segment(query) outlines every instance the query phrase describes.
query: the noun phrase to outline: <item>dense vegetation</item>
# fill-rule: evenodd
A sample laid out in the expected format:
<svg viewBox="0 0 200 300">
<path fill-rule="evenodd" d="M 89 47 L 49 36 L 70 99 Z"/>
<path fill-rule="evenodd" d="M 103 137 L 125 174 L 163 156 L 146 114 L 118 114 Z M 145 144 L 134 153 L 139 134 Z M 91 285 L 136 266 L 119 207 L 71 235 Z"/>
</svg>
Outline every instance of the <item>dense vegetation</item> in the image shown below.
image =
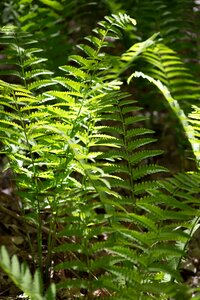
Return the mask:
<svg viewBox="0 0 200 300">
<path fill-rule="evenodd" d="M 119 1 L 103 0 L 96 2 L 81 0 L 37 0 L 12 0 L 0 2 L 2 14 L 0 36 L 0 102 L 1 170 L 0 212 L 1 218 L 0 241 L 1 299 L 15 299 L 19 296 L 25 299 L 39 300 L 68 299 L 134 299 L 138 300 L 153 299 L 200 299 L 199 277 L 200 259 L 198 232 L 200 213 L 199 209 L 200 179 L 199 167 L 200 159 L 199 57 L 200 53 L 199 25 L 200 21 L 200 6 L 197 1 L 187 0 L 139 0 Z"/>
</svg>

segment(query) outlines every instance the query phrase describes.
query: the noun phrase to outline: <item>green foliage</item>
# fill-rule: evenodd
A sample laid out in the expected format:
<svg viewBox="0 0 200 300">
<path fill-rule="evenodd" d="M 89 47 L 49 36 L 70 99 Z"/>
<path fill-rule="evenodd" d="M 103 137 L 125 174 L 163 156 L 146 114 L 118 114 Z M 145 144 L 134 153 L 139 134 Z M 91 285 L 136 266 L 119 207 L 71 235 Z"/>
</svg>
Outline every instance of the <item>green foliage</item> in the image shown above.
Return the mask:
<svg viewBox="0 0 200 300">
<path fill-rule="evenodd" d="M 177 55 L 177 53 L 166 46 L 162 44 L 158 43 L 147 49 L 142 55 L 145 61 L 151 65 L 147 64 L 144 69 L 144 72 L 156 79 L 160 80 L 164 85 L 166 85 L 172 95 L 176 100 L 180 101 L 180 104 L 183 109 L 187 109 L 191 107 L 191 103 L 195 102 L 199 95 L 199 88 L 198 83 L 193 77 L 181 59 Z M 154 68 L 151 68 L 153 64 Z"/>
<path fill-rule="evenodd" d="M 187 0 L 174 0 L 170 1 L 166 0 L 156 0 L 150 1 L 146 0 L 140 1 L 135 0 L 131 0 L 121 3 L 120 10 L 124 10 L 137 19 L 137 34 L 144 40 L 156 32 L 160 32 L 160 35 L 165 45 L 176 51 L 186 63 L 191 73 L 199 78 L 199 45 L 200 41 L 199 36 L 200 17 L 199 2 L 194 0 L 189 1 Z M 106 2 L 112 2 L 111 0 Z"/>
<path fill-rule="evenodd" d="M 0 252 L 0 265 L 1 267 L 4 271 L 16 285 L 20 290 L 24 292 L 25 296 L 32 300 L 54 300 L 55 298 L 55 285 L 53 284 L 51 285 L 45 295 L 43 297 L 43 291 L 41 279 L 41 276 L 37 270 L 32 278 L 32 276 L 30 271 L 28 267 L 25 263 L 20 264 L 20 263 L 16 255 L 14 255 L 11 259 L 9 256 L 7 251 L 5 247 L 1 247 Z"/>
<path fill-rule="evenodd" d="M 197 138 L 195 137 L 199 135 L 197 135 L 195 130 L 196 130 L 195 126 L 191 126 L 190 123 L 194 124 L 196 122 L 193 120 L 189 120 L 182 109 L 181 108 L 178 101 L 173 98 L 170 93 L 170 91 L 166 86 L 162 84 L 160 80 L 156 80 L 153 78 L 141 72 L 135 72 L 128 78 L 128 82 L 130 82 L 133 77 L 142 77 L 148 80 L 158 87 L 158 88 L 162 93 L 170 107 L 175 114 L 177 118 L 180 122 L 182 126 L 186 136 L 191 145 L 193 152 L 193 156 L 194 154 L 197 165 L 198 168 L 199 164 L 199 142 Z M 191 114 L 191 119 L 195 118 L 195 113 Z M 197 110 L 196 118 L 198 119 L 198 115 L 199 111 Z"/>
<path fill-rule="evenodd" d="M 37 55 L 41 50 L 31 35 L 11 26 L 2 27 L 0 41 L 3 46 L 2 75 L 4 79 L 0 81 L 0 100 L 1 110 L 0 133 L 2 141 L 2 151 L 7 157 L 14 174 L 19 196 L 22 202 L 22 217 L 37 228 L 37 255 L 33 265 L 39 268 L 47 283 L 52 280 L 50 273 L 56 278 L 64 274 L 56 284 L 58 292 L 65 289 L 67 299 L 86 297 L 91 300 L 97 297 L 113 299 L 167 299 L 172 296 L 176 299 L 183 294 L 188 300 L 192 292 L 182 281 L 179 269 L 194 228 L 195 221 L 198 217 L 199 174 L 179 174 L 169 179 L 159 179 L 158 173 L 169 171 L 155 162 L 154 158 L 164 152 L 153 148 L 153 143 L 157 140 L 152 137 L 153 131 L 144 127 L 147 118 L 142 112 L 136 101 L 120 88 L 123 83 L 120 78 L 139 59 L 149 63 L 146 68 L 147 74 L 135 72 L 130 78 L 142 76 L 155 84 L 164 95 L 170 107 L 181 122 L 191 144 L 197 163 L 199 154 L 195 147 L 199 142 L 199 113 L 198 108 L 187 118 L 175 97 L 181 94 L 183 85 L 181 81 L 177 82 L 177 77 L 184 78 L 184 85 L 189 84 L 183 92 L 185 100 L 189 91 L 197 91 L 196 83 L 192 80 L 176 53 L 162 44 L 156 42 L 157 34 L 144 41 L 135 44 L 119 56 L 107 52 L 121 36 L 123 31 L 130 32 L 130 27 L 135 27 L 136 21 L 126 14 L 119 13 L 105 18 L 85 41 L 77 47 L 79 52 L 69 57 L 69 65 L 60 66 L 61 74 L 54 76 L 45 65 L 47 59 Z M 32 278 L 29 271 L 25 272 L 15 256 L 10 260 L 6 251 L 2 247 L 0 261 L 1 266 L 19 288 L 34 299 L 54 299 L 54 286 L 41 298 L 43 294 L 39 287 L 39 272 Z M 40 1 L 49 8 L 58 14 L 63 9 L 62 2 Z M 47 253 L 44 259 L 44 232 L 48 234 Z M 49 214 L 49 218 L 43 219 L 43 214 Z M 38 287 L 33 291 L 31 282 Z M 6 82 L 14 77 L 13 82 Z M 38 296 L 32 294 L 38 292 Z"/>
<path fill-rule="evenodd" d="M 193 110 L 189 115 L 189 122 L 193 128 L 194 134 L 192 137 L 193 138 L 192 142 L 194 145 L 194 153 L 196 157 L 198 164 L 198 168 L 199 166 L 200 152 L 199 143 L 199 139 L 200 121 L 199 123 L 200 117 L 200 111 L 199 107 L 195 106 L 193 106 Z"/>
</svg>

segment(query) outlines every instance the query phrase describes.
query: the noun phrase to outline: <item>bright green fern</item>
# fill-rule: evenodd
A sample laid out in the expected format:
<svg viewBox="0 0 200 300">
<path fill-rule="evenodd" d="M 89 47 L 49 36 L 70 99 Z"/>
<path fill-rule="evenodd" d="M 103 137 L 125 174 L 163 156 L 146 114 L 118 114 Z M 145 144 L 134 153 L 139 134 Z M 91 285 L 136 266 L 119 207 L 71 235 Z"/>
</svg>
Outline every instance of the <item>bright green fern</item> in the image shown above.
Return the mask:
<svg viewBox="0 0 200 300">
<path fill-rule="evenodd" d="M 180 243 L 186 246 L 191 235 L 185 232 L 185 227 L 190 229 L 194 216 L 198 215 L 193 205 L 189 205 L 174 193 L 173 187 L 168 188 L 169 182 L 157 179 L 156 174 L 168 170 L 155 162 L 154 158 L 163 151 L 151 149 L 151 144 L 156 141 L 152 136 L 153 131 L 145 128 L 144 123 L 146 119 L 136 101 L 120 90 L 122 84 L 117 75 L 128 68 L 133 61 L 129 55 L 141 56 L 154 44 L 155 35 L 143 43 L 135 45 L 122 56 L 125 60 L 107 53 L 107 49 L 120 37 L 123 31 L 135 25 L 135 21 L 126 14 L 118 14 L 105 18 L 79 48 L 79 53 L 71 56 L 69 65 L 65 65 L 59 68 L 66 75 L 53 77 L 43 65 L 44 60 L 36 56 L 37 48 L 31 48 L 32 38 L 9 27 L 2 30 L 1 40 L 4 45 L 5 62 L 11 62 L 14 76 L 13 83 L 1 82 L 1 122 L 0 132 L 3 143 L 3 150 L 14 173 L 18 190 L 22 203 L 22 218 L 37 228 L 37 256 L 34 262 L 44 274 L 44 279 L 47 283 L 63 274 L 57 284 L 58 295 L 64 291 L 66 299 L 79 298 L 94 299 L 98 297 L 112 299 L 166 299 L 179 296 L 184 292 L 189 295 L 188 288 L 182 283 L 179 268 L 186 247 L 179 248 Z M 14 279 L 15 269 L 8 263 L 10 277 L 28 294 L 27 286 L 20 286 Z M 3 249 L 3 258 L 7 255 Z M 187 190 L 184 195 L 189 198 Z"/>
</svg>

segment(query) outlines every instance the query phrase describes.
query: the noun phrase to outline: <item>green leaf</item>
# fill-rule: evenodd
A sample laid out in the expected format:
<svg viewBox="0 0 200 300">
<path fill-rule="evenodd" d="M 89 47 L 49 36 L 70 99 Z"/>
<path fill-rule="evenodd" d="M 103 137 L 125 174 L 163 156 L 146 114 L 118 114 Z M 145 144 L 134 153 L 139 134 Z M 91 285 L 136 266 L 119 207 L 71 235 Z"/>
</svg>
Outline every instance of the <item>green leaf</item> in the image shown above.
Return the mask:
<svg viewBox="0 0 200 300">
<path fill-rule="evenodd" d="M 62 11 L 64 9 L 63 5 L 59 2 L 54 0 L 38 0 L 46 5 L 51 7 L 58 11 Z"/>
</svg>

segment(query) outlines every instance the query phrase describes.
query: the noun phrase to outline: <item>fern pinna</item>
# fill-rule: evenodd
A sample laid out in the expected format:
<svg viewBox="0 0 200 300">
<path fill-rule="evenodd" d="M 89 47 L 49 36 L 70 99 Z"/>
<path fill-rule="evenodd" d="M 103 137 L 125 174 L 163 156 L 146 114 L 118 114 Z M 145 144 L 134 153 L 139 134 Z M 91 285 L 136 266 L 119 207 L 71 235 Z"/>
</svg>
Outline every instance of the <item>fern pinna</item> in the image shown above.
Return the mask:
<svg viewBox="0 0 200 300">
<path fill-rule="evenodd" d="M 163 152 L 158 150 L 146 149 L 146 145 L 155 141 L 151 136 L 152 132 L 137 123 L 146 120 L 137 104 L 125 93 L 120 92 L 121 81 L 117 78 L 116 66 L 120 58 L 105 53 L 103 49 L 112 46 L 112 42 L 118 38 L 121 30 L 131 25 L 135 25 L 135 21 L 125 14 L 120 14 L 107 17 L 99 25 L 92 36 L 87 37 L 87 42 L 79 47 L 81 54 L 70 56 L 71 64 L 60 68 L 67 75 L 48 79 L 48 70 L 43 70 L 43 65 L 39 67 L 42 59 L 34 56 L 38 49 L 30 47 L 31 37 L 16 36 L 16 31 L 9 27 L 3 30 L 2 42 L 9 45 L 11 49 L 5 51 L 6 63 L 12 57 L 11 63 L 16 65 L 20 85 L 1 81 L 1 135 L 3 143 L 3 152 L 7 155 L 10 166 L 15 174 L 16 182 L 22 202 L 22 217 L 37 228 L 37 258 L 32 254 L 44 276 L 45 281 L 49 282 L 53 276 L 57 282 L 61 275 L 57 288 L 67 299 L 80 298 L 93 299 L 97 298 L 126 299 L 165 299 L 169 296 L 179 295 L 184 289 L 177 267 L 184 251 L 174 242 L 179 241 L 187 243 L 188 234 L 179 229 L 192 219 L 194 209 L 174 198 L 159 180 L 151 181 L 149 174 L 168 171 L 150 160 Z M 13 269 L 8 270 L 1 264 L 11 278 Z M 7 256 L 3 249 L 1 257 Z M 50 90 L 50 85 L 55 86 L 55 90 Z M 17 283 L 21 290 L 25 287 Z"/>
</svg>

